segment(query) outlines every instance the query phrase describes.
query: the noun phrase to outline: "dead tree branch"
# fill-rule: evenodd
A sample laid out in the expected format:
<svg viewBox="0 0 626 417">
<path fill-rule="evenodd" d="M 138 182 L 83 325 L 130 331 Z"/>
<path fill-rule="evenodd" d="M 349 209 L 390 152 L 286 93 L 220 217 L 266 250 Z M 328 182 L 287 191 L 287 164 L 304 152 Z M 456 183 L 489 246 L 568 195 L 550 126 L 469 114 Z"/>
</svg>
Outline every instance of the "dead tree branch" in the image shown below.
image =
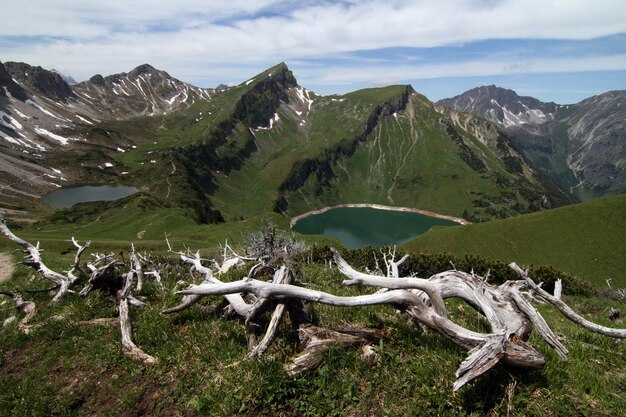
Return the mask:
<svg viewBox="0 0 626 417">
<path fill-rule="evenodd" d="M 15 304 L 16 308 L 23 311 L 25 315 L 18 323 L 18 330 L 23 333 L 28 334 L 36 326 L 29 324 L 30 320 L 36 315 L 36 307 L 34 302 L 25 300 L 23 298 L 20 294 L 11 292 L 0 292 L 1 295 L 5 295 L 12 298 Z"/>
<path fill-rule="evenodd" d="M 142 362 L 146 364 L 155 364 L 158 360 L 142 351 L 132 340 L 132 329 L 131 325 L 129 307 L 131 296 L 131 290 L 135 276 L 141 269 L 141 265 L 135 253 L 134 246 L 132 246 L 130 258 L 131 258 L 131 267 L 129 272 L 122 275 L 124 286 L 117 292 L 116 297 L 118 307 L 122 349 L 124 354 L 133 360 Z"/>
<path fill-rule="evenodd" d="M 457 379 L 454 385 L 455 392 L 469 382 L 483 375 L 497 364 L 503 363 L 527 369 L 538 369 L 545 365 L 545 358 L 526 342 L 534 325 L 546 342 L 558 352 L 561 357 L 567 358 L 568 351 L 558 340 L 538 311 L 532 306 L 523 290 L 528 286 L 542 298 L 554 305 L 571 320 L 585 327 L 609 336 L 623 338 L 626 330 L 620 329 L 611 329 L 588 322 L 576 314 L 561 300 L 543 291 L 522 271 L 523 281 L 510 281 L 498 286 L 491 285 L 483 278 L 471 273 L 454 270 L 436 274 L 427 279 L 398 277 L 398 266 L 405 258 L 395 262 L 395 253 L 384 254 L 388 277 L 371 275 L 356 271 L 335 251 L 335 262 L 346 279 L 342 284 L 386 288 L 390 290 L 367 295 L 344 297 L 278 282 L 268 283 L 249 278 L 227 283 L 200 284 L 178 292 L 187 296 L 218 295 L 229 296 L 233 294 L 250 293 L 255 295 L 258 300 L 303 300 L 341 307 L 388 304 L 405 312 L 413 320 L 430 328 L 456 344 L 469 350 L 468 356 L 456 373 Z M 485 316 L 491 327 L 491 333 L 479 333 L 460 326 L 449 319 L 444 301 L 448 298 L 461 298 Z M 300 367 L 295 362 L 285 368 L 291 373 Z M 306 354 L 302 357 L 317 358 L 317 354 Z M 306 362 L 310 359 L 297 359 Z"/>
<path fill-rule="evenodd" d="M 41 258 L 42 249 L 39 248 L 39 243 L 34 245 L 27 241 L 18 237 L 8 228 L 2 212 L 0 212 L 0 231 L 10 240 L 18 245 L 23 247 L 26 255 L 26 260 L 22 263 L 35 269 L 43 278 L 53 282 L 58 290 L 57 294 L 53 297 L 52 302 L 56 302 L 66 294 L 70 290 L 70 286 L 78 279 L 75 273 L 80 262 L 80 256 L 89 244 L 81 247 L 73 238 L 72 241 L 78 249 L 75 258 L 74 265 L 66 275 L 61 274 L 47 267 Z"/>
<path fill-rule="evenodd" d="M 132 340 L 132 329 L 130 319 L 129 305 L 141 307 L 146 304 L 131 294 L 132 283 L 137 279 L 137 291 L 141 291 L 143 276 L 143 267 L 133 245 L 131 245 L 130 258 L 130 267 L 127 273 L 120 274 L 116 267 L 124 265 L 114 258 L 113 254 L 106 255 L 94 254 L 95 261 L 86 264 L 91 273 L 89 280 L 85 287 L 80 291 L 80 296 L 85 296 L 95 288 L 104 288 L 115 292 L 120 324 L 122 351 L 130 358 L 148 364 L 156 363 L 156 359 L 142 351 Z M 77 273 L 80 269 L 80 257 L 91 242 L 87 242 L 83 247 L 72 237 L 72 242 L 77 249 L 71 269 L 64 275 L 49 269 L 41 259 L 41 250 L 38 245 L 34 245 L 18 237 L 9 230 L 0 212 L 0 231 L 12 241 L 23 247 L 27 255 L 27 260 L 25 264 L 37 270 L 42 277 L 55 283 L 59 290 L 51 301 L 55 302 L 70 291 L 70 287 L 78 278 Z M 18 308 L 23 310 L 26 314 L 17 327 L 27 334 L 34 326 L 27 323 L 37 313 L 33 302 L 22 300 L 21 295 L 14 293 L 5 293 L 13 298 Z"/>
<path fill-rule="evenodd" d="M 564 302 L 560 299 L 550 294 L 537 285 L 528 275 L 528 273 L 522 269 L 515 263 L 511 263 L 509 266 L 528 284 L 531 289 L 543 299 L 551 304 L 568 319 L 589 331 L 595 332 L 610 337 L 624 339 L 626 338 L 626 329 L 618 329 L 602 326 L 587 320 L 575 312 Z"/>
</svg>

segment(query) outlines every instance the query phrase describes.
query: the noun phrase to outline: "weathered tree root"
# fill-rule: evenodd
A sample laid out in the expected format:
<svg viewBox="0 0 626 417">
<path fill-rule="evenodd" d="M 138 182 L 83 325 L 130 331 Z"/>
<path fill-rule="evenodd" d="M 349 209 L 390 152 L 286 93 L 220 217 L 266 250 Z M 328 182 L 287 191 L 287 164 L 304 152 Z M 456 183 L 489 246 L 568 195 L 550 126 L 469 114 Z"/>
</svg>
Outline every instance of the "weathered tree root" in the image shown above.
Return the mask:
<svg viewBox="0 0 626 417">
<path fill-rule="evenodd" d="M 136 286 L 141 288 L 141 280 L 143 277 L 143 270 L 142 265 L 135 251 L 134 245 L 131 245 L 130 258 L 130 266 L 129 271 L 120 275 L 115 270 L 116 260 L 111 260 L 106 256 L 100 256 L 96 255 L 96 263 L 107 262 L 101 268 L 91 263 L 87 265 L 92 272 L 88 283 L 79 294 L 85 297 L 93 288 L 104 287 L 111 289 L 117 288 L 115 295 L 116 302 L 119 316 L 118 320 L 120 328 L 122 350 L 124 354 L 132 360 L 141 362 L 147 364 L 155 364 L 158 360 L 152 356 L 147 354 L 132 341 L 132 329 L 130 317 L 129 305 L 140 306 L 145 304 L 132 296 L 131 292 L 134 282 L 137 281 Z"/>
<path fill-rule="evenodd" d="M 428 279 L 414 278 L 397 278 L 399 261 L 385 259 L 388 271 L 387 277 L 364 274 L 353 269 L 336 251 L 334 260 L 342 273 L 348 278 L 342 284 L 379 287 L 387 290 L 367 295 L 343 297 L 281 283 L 268 283 L 249 278 L 229 283 L 214 281 L 193 286 L 178 293 L 188 296 L 220 295 L 231 297 L 245 293 L 254 294 L 258 299 L 271 300 L 292 300 L 307 301 L 343 307 L 388 304 L 406 313 L 411 319 L 432 329 L 459 346 L 469 350 L 469 355 L 457 371 L 453 388 L 455 392 L 467 383 L 483 375 L 500 362 L 525 369 L 538 369 L 544 366 L 545 358 L 526 342 L 534 325 L 546 342 L 558 352 L 561 357 L 567 358 L 568 351 L 559 341 L 540 314 L 530 303 L 522 290 L 528 287 L 537 295 L 554 305 L 569 319 L 586 328 L 608 336 L 622 338 L 626 337 L 626 330 L 608 328 L 591 323 L 581 318 L 561 300 L 549 294 L 534 284 L 523 271 L 514 268 L 525 280 L 510 281 L 496 287 L 489 284 L 483 278 L 476 275 L 454 270 L 434 275 Z M 466 301 L 484 316 L 491 326 L 491 333 L 479 333 L 464 328 L 449 320 L 444 300 L 448 298 L 460 298 Z M 306 368 L 308 363 L 317 364 L 319 353 L 307 352 L 306 346 L 302 358 L 285 367 L 290 372 L 297 373 Z M 317 340 L 334 340 L 338 343 L 343 343 L 344 337 L 325 329 L 326 334 L 334 335 L 325 339 L 317 336 L 310 337 L 312 346 L 327 344 Z M 300 332 L 307 332 L 306 323 L 300 323 Z"/>
<path fill-rule="evenodd" d="M 124 286 L 117 292 L 116 297 L 118 307 L 122 349 L 124 354 L 133 360 L 145 363 L 146 364 L 155 364 L 158 360 L 152 356 L 147 354 L 134 343 L 132 339 L 132 331 L 129 308 L 129 297 L 133 282 L 133 276 L 137 271 L 133 270 L 124 275 Z"/>
</svg>

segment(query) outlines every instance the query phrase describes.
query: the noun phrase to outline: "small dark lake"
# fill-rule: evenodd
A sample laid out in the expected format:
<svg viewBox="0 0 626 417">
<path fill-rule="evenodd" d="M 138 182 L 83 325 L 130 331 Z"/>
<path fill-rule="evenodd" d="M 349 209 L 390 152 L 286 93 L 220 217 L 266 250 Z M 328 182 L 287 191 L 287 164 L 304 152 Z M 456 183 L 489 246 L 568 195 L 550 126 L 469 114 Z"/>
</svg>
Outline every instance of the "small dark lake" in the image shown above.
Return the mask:
<svg viewBox="0 0 626 417">
<path fill-rule="evenodd" d="M 412 212 L 408 212 L 378 209 L 363 207 L 354 208 L 350 207 L 332 208 L 322 213 L 316 214 L 303 218 L 293 225 L 293 230 L 299 233 L 306 234 L 325 235 L 338 238 L 348 248 L 358 248 L 368 246 L 385 246 L 403 243 L 430 230 L 433 226 L 451 226 L 459 224 L 452 221 L 429 216 Z"/>
<path fill-rule="evenodd" d="M 133 194 L 137 192 L 137 187 L 119 185 L 91 185 L 72 187 L 64 187 L 49 193 L 41 197 L 41 200 L 54 208 L 67 208 L 77 203 L 99 201 L 110 201 L 119 199 Z"/>
</svg>

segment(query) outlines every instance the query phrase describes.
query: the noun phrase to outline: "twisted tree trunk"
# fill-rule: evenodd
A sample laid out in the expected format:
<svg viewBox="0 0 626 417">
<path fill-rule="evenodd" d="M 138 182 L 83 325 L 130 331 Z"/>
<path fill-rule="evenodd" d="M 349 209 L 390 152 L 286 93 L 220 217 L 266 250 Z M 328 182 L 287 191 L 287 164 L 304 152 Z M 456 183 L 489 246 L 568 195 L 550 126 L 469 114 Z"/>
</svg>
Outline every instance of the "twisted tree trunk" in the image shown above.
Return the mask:
<svg viewBox="0 0 626 417">
<path fill-rule="evenodd" d="M 498 286 L 491 285 L 484 279 L 474 274 L 453 270 L 433 275 L 430 279 L 414 278 L 397 278 L 398 265 L 404 258 L 397 262 L 385 258 L 388 272 L 386 277 L 362 273 L 352 268 L 338 253 L 334 252 L 335 262 L 346 279 L 342 284 L 378 287 L 386 290 L 367 295 L 345 297 L 277 282 L 268 283 L 249 278 L 229 283 L 213 282 L 193 286 L 178 293 L 189 296 L 221 295 L 231 297 L 235 294 L 253 294 L 260 300 L 294 300 L 314 302 L 340 307 L 388 304 L 406 313 L 411 319 L 432 329 L 459 346 L 468 350 L 468 356 L 457 371 L 454 386 L 455 392 L 469 382 L 483 375 L 500 362 L 525 369 L 537 369 L 544 366 L 545 358 L 526 342 L 534 326 L 547 343 L 557 351 L 561 357 L 567 358 L 567 349 L 560 343 L 539 312 L 533 307 L 523 289 L 530 287 L 532 292 L 554 305 L 567 317 L 586 328 L 613 337 L 626 338 L 626 329 L 611 329 L 588 322 L 576 314 L 561 300 L 549 294 L 534 284 L 524 271 L 514 265 L 510 266 L 522 276 L 523 280 L 506 282 Z M 300 331 L 307 346 L 300 357 L 285 367 L 291 373 L 296 373 L 308 366 L 318 363 L 319 351 L 312 348 L 329 345 L 333 339 L 335 343 L 364 343 L 368 338 L 356 336 L 347 336 L 343 333 L 326 329 L 320 331 L 301 323 Z M 491 333 L 479 333 L 460 326 L 449 319 L 444 301 L 448 298 L 461 298 L 485 316 L 491 327 Z"/>
</svg>

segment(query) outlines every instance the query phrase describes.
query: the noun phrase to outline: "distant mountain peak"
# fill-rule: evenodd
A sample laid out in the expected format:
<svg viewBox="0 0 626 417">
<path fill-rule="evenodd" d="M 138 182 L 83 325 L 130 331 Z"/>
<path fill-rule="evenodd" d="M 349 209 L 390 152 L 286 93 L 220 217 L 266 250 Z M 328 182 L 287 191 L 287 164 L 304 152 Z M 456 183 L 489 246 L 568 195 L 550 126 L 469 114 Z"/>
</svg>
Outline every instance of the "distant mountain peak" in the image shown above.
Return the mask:
<svg viewBox="0 0 626 417">
<path fill-rule="evenodd" d="M 580 198 L 585 199 L 610 194 L 623 193 L 626 188 L 626 148 L 623 144 L 626 137 L 626 129 L 623 122 L 626 118 L 626 91 L 612 91 L 588 98 L 576 104 L 562 106 L 552 102 L 546 103 L 531 97 L 520 96 L 514 91 L 491 85 L 473 88 L 458 96 L 438 102 L 443 105 L 462 111 L 476 114 L 498 124 L 535 165 L 550 173 L 561 186 L 567 187 Z"/>
<path fill-rule="evenodd" d="M 558 106 L 554 103 L 546 103 L 532 97 L 520 96 L 513 90 L 491 85 L 474 88 L 452 98 L 441 100 L 437 103 L 457 110 L 476 114 L 504 127 L 518 126 L 526 124 L 537 125 L 553 119 Z"/>
<path fill-rule="evenodd" d="M 129 76 L 133 77 L 157 71 L 159 71 L 149 64 L 145 63 L 145 64 L 140 65 L 130 71 Z"/>
<path fill-rule="evenodd" d="M 282 86 L 286 88 L 298 86 L 297 81 L 291 70 L 290 71 L 288 67 L 285 62 L 280 62 L 279 64 L 275 65 L 264 71 L 247 80 L 239 85 L 250 85 L 265 79 L 271 78 L 279 82 Z"/>
</svg>

